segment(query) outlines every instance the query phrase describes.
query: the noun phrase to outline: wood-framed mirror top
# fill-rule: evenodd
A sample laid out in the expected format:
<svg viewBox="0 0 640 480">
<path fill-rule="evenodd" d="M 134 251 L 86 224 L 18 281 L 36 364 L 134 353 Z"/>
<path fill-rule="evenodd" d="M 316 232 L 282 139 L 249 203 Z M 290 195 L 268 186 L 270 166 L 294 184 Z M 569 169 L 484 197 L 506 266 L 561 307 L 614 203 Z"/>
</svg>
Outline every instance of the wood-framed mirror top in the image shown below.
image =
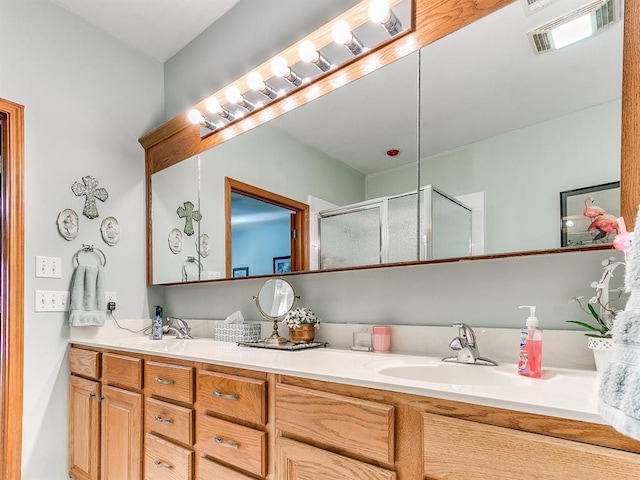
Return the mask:
<svg viewBox="0 0 640 480">
<path fill-rule="evenodd" d="M 199 127 L 189 124 L 184 113 L 139 139 L 146 151 L 147 188 L 150 192 L 152 174 L 191 156 L 202 152 L 329 92 L 347 83 L 358 79 L 371 72 L 371 56 L 375 56 L 377 68 L 384 66 L 429 44 L 513 2 L 512 0 L 477 0 L 472 2 L 457 0 L 414 0 L 414 30 L 374 50 L 366 56 L 357 58 L 334 71 L 329 72 L 314 81 L 314 96 L 308 95 L 309 87 L 302 88 L 248 117 L 201 139 Z M 633 228 L 636 210 L 640 200 L 640 165 L 634 160 L 640 149 L 640 126 L 637 120 L 640 116 L 640 20 L 640 7 L 637 3 L 627 2 L 624 19 L 621 173 L 621 212 L 629 229 Z M 492 255 L 488 257 L 506 257 L 542 253 L 541 251 Z M 148 282 L 152 285 L 151 264 L 148 260 Z M 149 239 L 151 225 L 149 202 L 148 207 L 148 217 Z M 482 259 L 488 256 L 476 256 L 469 259 Z M 375 268 L 381 265 L 375 265 L 361 268 Z M 571 248 L 572 252 L 584 248 Z"/>
</svg>

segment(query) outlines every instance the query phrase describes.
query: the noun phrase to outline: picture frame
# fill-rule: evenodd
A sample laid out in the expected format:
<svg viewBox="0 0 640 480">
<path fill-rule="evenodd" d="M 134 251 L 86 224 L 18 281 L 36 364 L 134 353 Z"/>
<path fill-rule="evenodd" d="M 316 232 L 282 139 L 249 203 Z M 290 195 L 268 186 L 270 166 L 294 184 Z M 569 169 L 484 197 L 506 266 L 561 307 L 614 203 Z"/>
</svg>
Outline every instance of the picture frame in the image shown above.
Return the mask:
<svg viewBox="0 0 640 480">
<path fill-rule="evenodd" d="M 235 267 L 237 268 L 233 268 L 232 273 L 233 277 L 235 278 L 244 277 L 248 277 L 249 275 L 249 267 Z"/>
<path fill-rule="evenodd" d="M 291 256 L 281 256 L 279 257 L 273 257 L 273 273 L 276 274 L 288 273 L 291 272 Z"/>
<path fill-rule="evenodd" d="M 620 181 L 602 184 L 560 192 L 561 226 L 561 247 L 584 246 L 611 243 L 617 231 L 617 225 L 615 221 L 620 215 Z"/>
</svg>

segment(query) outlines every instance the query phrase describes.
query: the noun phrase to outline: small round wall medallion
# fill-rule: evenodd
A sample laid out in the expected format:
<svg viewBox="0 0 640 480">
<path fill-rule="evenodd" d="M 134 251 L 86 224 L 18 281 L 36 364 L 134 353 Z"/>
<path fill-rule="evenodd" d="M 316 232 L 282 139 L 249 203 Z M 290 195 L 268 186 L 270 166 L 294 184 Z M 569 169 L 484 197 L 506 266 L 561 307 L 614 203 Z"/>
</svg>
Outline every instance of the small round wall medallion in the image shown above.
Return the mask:
<svg viewBox="0 0 640 480">
<path fill-rule="evenodd" d="M 183 238 L 182 233 L 179 229 L 175 228 L 169 233 L 168 240 L 168 244 L 169 248 L 174 254 L 178 254 L 182 250 L 183 242 Z"/>
<path fill-rule="evenodd" d="M 196 245 L 196 249 L 198 253 L 201 257 L 207 257 L 210 252 L 210 237 L 206 234 L 202 234 L 199 238 L 199 240 Z"/>
<path fill-rule="evenodd" d="M 103 240 L 110 246 L 113 246 L 119 242 L 120 236 L 120 229 L 118 221 L 115 217 L 106 217 L 102 222 L 100 228 Z"/>
<path fill-rule="evenodd" d="M 59 214 L 57 218 L 57 225 L 60 235 L 68 241 L 70 241 L 77 237 L 79 230 L 79 218 L 77 214 L 74 210 L 70 209 L 63 209 Z"/>
</svg>

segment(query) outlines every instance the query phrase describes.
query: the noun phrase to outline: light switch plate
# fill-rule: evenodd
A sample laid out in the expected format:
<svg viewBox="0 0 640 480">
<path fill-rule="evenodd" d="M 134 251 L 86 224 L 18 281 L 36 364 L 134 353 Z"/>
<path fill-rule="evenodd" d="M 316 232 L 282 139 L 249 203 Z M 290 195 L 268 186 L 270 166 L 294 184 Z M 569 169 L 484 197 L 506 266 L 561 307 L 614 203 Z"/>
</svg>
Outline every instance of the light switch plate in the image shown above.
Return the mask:
<svg viewBox="0 0 640 480">
<path fill-rule="evenodd" d="M 36 269 L 35 276 L 39 278 L 62 278 L 61 258 L 57 257 L 36 256 Z"/>
<path fill-rule="evenodd" d="M 47 291 L 37 290 L 35 293 L 35 312 L 61 312 L 68 311 L 69 305 L 69 291 Z"/>
</svg>

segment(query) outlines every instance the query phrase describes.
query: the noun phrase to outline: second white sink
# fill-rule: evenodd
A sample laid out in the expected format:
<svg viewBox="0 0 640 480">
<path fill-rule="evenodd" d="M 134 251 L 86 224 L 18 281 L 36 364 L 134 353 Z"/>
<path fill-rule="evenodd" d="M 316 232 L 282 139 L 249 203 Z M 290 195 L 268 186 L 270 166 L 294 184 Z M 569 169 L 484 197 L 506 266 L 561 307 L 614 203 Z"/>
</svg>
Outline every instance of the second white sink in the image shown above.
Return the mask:
<svg viewBox="0 0 640 480">
<path fill-rule="evenodd" d="M 476 386 L 501 387 L 515 387 L 529 384 L 532 380 L 521 376 L 514 371 L 501 367 L 448 363 L 434 363 L 386 366 L 378 370 L 379 374 L 405 379 L 433 383 Z"/>
</svg>

